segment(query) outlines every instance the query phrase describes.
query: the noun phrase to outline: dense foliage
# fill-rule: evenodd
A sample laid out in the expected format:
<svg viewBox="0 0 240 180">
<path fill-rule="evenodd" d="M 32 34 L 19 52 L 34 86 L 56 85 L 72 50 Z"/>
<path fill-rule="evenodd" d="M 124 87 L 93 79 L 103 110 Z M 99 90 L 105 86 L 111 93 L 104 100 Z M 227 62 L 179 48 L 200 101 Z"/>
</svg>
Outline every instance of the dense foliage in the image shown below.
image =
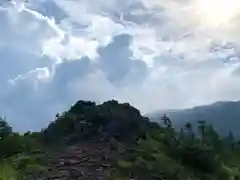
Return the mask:
<svg viewBox="0 0 240 180">
<path fill-rule="evenodd" d="M 151 122 L 148 118 L 141 116 L 140 112 L 135 108 L 126 103 L 121 105 L 116 101 L 112 100 L 99 105 L 92 102 L 79 101 L 67 111 L 60 115 L 56 115 L 56 120 L 40 133 L 33 133 L 29 132 L 22 135 L 14 132 L 4 119 L 0 120 L 0 156 L 2 164 L 0 167 L 0 180 L 14 179 L 12 177 L 6 178 L 1 177 L 5 171 L 6 177 L 13 174 L 15 179 L 33 179 L 33 175 L 29 171 L 37 173 L 44 163 L 42 150 L 47 151 L 49 147 L 56 146 L 60 144 L 65 146 L 72 145 L 82 142 L 90 142 L 97 140 L 109 140 L 112 144 L 112 151 L 116 152 L 112 158 L 111 174 L 110 179 L 119 180 L 131 179 L 140 180 L 223 180 L 236 180 L 240 178 L 240 145 L 231 132 L 227 137 L 222 137 L 215 131 L 214 127 L 204 121 L 199 121 L 196 128 L 189 122 L 179 131 L 175 131 L 169 118 L 166 114 L 161 118 L 162 126 L 155 122 Z M 22 172 L 15 175 L 13 172 Z M 197 132 L 192 129 L 198 129 Z"/>
</svg>

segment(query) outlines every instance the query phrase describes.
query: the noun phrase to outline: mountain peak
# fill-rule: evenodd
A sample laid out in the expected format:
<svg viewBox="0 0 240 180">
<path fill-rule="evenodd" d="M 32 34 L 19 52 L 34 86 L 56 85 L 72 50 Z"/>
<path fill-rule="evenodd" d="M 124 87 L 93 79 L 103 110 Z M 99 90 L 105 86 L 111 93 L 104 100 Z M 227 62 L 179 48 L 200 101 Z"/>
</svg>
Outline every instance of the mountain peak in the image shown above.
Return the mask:
<svg viewBox="0 0 240 180">
<path fill-rule="evenodd" d="M 140 113 L 140 111 L 133 107 L 128 103 L 119 103 L 115 100 L 111 100 L 98 105 L 96 103 L 88 101 L 79 101 L 69 109 L 69 111 L 65 112 L 60 116 L 57 117 L 56 121 L 52 122 L 44 132 L 48 138 L 47 141 L 60 141 L 67 138 L 76 141 L 82 141 L 90 138 L 102 138 L 103 136 L 114 137 L 131 140 L 136 138 L 136 137 L 145 133 L 147 126 L 144 126 L 151 122 L 149 122 L 148 118 L 143 117 Z M 55 133 L 58 136 L 54 136 Z"/>
</svg>

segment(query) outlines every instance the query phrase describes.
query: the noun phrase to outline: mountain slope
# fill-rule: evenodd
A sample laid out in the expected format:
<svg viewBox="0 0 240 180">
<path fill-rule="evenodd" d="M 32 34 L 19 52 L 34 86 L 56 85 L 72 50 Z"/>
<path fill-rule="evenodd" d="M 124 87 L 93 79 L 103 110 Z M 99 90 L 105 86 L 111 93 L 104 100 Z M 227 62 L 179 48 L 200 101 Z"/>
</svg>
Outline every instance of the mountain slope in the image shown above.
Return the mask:
<svg viewBox="0 0 240 180">
<path fill-rule="evenodd" d="M 226 134 L 230 132 L 228 131 L 232 131 L 234 135 L 240 137 L 240 133 L 239 129 L 240 125 L 240 101 L 235 102 L 227 101 L 220 101 L 222 102 L 218 102 L 208 105 L 202 106 L 198 106 L 193 108 L 180 110 L 161 110 L 157 112 L 148 115 L 152 120 L 157 121 L 165 114 L 167 114 L 173 122 L 176 128 L 180 128 L 184 126 L 187 122 L 190 122 L 194 124 L 198 121 L 200 120 L 204 120 L 213 125 L 217 130 L 221 134 Z"/>
<path fill-rule="evenodd" d="M 7 151 L 0 152 L 5 159 L 0 159 L 0 179 L 10 179 L 1 177 L 3 175 L 7 177 L 9 174 L 6 168 L 2 168 L 1 163 L 5 163 L 16 173 L 12 179 L 15 180 L 31 180 L 35 179 L 40 180 L 71 180 L 75 179 L 82 180 L 131 180 L 222 180 L 231 180 L 240 178 L 240 143 L 232 138 L 221 138 L 216 132 L 212 126 L 206 125 L 199 137 L 190 129 L 185 129 L 180 133 L 174 130 L 171 123 L 166 123 L 162 126 L 141 115 L 139 111 L 127 103 L 121 104 L 113 100 L 97 105 L 93 102 L 79 101 L 68 110 L 60 115 L 56 115 L 56 120 L 51 123 L 48 127 L 41 132 L 30 133 L 30 132 L 21 135 L 11 132 L 3 135 L 0 145 Z M 13 143 L 20 146 L 13 147 Z"/>
<path fill-rule="evenodd" d="M 174 180 L 182 180 L 187 179 L 191 180 L 218 179 L 223 176 L 228 177 L 233 176 L 221 166 L 225 162 L 224 157 L 220 160 L 215 158 L 217 145 L 221 143 L 221 140 L 209 135 L 209 142 L 204 142 L 200 139 L 196 138 L 189 139 L 188 131 L 178 135 L 171 126 L 161 126 L 157 123 L 149 121 L 149 119 L 142 116 L 138 110 L 127 103 L 121 104 L 113 100 L 97 105 L 93 102 L 89 102 L 79 101 L 60 116 L 45 129 L 42 133 L 43 137 L 48 145 L 54 148 L 59 147 L 63 148 L 62 153 L 55 153 L 59 151 L 54 150 L 50 153 L 49 162 L 50 170 L 39 180 L 57 178 L 61 180 L 66 179 L 81 179 L 127 180 L 131 179 L 138 180 Z M 97 152 L 97 147 L 101 147 L 102 153 Z M 97 141 L 99 145 L 92 147 Z M 83 152 L 83 148 L 89 149 Z M 215 134 L 212 128 L 211 133 Z M 110 164 L 107 167 L 103 164 Z M 216 147 L 211 146 L 216 143 Z M 92 155 L 87 154 L 92 151 Z M 222 180 L 228 180 L 226 177 Z M 89 158 L 93 155 L 95 157 Z"/>
</svg>

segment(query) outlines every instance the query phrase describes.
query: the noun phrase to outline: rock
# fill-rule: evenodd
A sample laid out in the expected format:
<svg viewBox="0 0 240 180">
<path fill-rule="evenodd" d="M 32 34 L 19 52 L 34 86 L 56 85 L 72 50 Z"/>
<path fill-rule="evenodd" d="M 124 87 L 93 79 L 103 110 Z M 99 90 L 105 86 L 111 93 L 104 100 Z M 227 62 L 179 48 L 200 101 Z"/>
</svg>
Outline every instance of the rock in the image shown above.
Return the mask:
<svg viewBox="0 0 240 180">
<path fill-rule="evenodd" d="M 108 144 L 102 142 L 100 143 L 91 143 L 68 148 L 60 152 L 52 154 L 50 160 L 50 167 L 47 174 L 37 180 L 99 180 L 107 180 L 110 170 L 110 165 L 108 162 L 108 158 L 104 158 L 109 156 L 110 151 L 108 148 Z"/>
</svg>

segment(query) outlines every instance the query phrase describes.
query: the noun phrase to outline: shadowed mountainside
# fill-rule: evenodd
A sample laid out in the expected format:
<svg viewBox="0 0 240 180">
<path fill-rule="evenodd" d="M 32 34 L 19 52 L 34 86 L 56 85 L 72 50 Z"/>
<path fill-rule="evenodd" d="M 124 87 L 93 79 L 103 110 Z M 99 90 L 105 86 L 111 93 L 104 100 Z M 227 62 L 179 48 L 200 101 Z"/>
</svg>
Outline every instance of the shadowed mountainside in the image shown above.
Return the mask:
<svg viewBox="0 0 240 180">
<path fill-rule="evenodd" d="M 179 129 L 184 126 L 187 122 L 191 122 L 192 124 L 196 125 L 198 120 L 199 121 L 204 120 L 213 125 L 220 134 L 225 135 L 229 133 L 230 130 L 235 136 L 240 137 L 240 133 L 239 129 L 240 125 L 240 101 L 235 102 L 227 101 L 220 101 L 222 102 L 217 102 L 209 105 L 199 106 L 188 109 L 178 110 L 161 110 L 147 115 L 151 120 L 159 122 L 160 118 L 165 114 L 169 116 L 173 123 L 176 128 Z"/>
</svg>

